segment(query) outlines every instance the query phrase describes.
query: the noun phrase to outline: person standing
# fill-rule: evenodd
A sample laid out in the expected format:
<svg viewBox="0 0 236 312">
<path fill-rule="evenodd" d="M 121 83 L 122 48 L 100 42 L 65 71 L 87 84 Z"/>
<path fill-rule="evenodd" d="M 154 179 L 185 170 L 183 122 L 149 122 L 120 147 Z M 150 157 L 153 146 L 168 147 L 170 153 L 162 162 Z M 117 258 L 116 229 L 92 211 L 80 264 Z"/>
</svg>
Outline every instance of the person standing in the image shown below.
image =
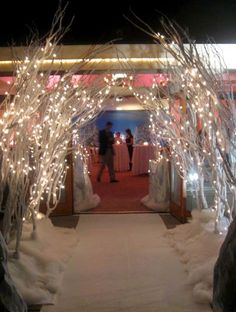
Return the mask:
<svg viewBox="0 0 236 312">
<path fill-rule="evenodd" d="M 133 137 L 132 133 L 130 129 L 126 129 L 125 132 L 126 130 L 126 142 L 128 150 L 129 156 L 129 169 L 131 172 L 132 168 L 132 164 L 133 148 Z"/>
<path fill-rule="evenodd" d="M 104 170 L 106 165 L 108 168 L 111 183 L 115 182 L 119 182 L 116 180 L 114 166 L 114 149 L 113 151 L 114 138 L 113 134 L 111 130 L 113 126 L 111 122 L 107 122 L 106 125 L 105 129 L 101 130 L 99 133 L 99 153 L 101 161 L 101 165 L 97 176 L 97 181 L 100 182 Z"/>
</svg>

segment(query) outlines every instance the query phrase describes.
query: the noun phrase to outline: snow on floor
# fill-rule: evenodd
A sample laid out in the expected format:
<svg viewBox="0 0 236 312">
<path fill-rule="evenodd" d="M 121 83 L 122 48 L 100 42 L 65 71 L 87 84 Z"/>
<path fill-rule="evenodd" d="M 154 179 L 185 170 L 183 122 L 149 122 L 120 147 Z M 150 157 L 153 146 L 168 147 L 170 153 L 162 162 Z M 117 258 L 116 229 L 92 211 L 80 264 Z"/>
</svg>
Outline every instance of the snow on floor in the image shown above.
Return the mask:
<svg viewBox="0 0 236 312">
<path fill-rule="evenodd" d="M 208 212 L 208 210 L 204 210 L 200 212 L 197 210 L 192 212 L 193 220 L 189 224 L 180 225 L 174 229 L 165 233 L 169 239 L 170 245 L 179 253 L 181 262 L 184 264 L 188 277 L 188 283 L 192 286 L 194 299 L 196 302 L 203 303 L 208 303 L 212 302 L 213 274 L 214 266 L 218 256 L 220 247 L 222 245 L 226 232 L 224 235 L 214 234 L 214 222 L 215 216 Z"/>
<path fill-rule="evenodd" d="M 162 233 L 166 230 L 160 217 L 156 214 L 127 214 L 125 215 L 82 215 L 78 225 L 79 243 L 68 264 L 64 277 L 62 289 L 55 306 L 44 306 L 41 312 L 122 312 L 155 312 L 206 312 L 211 311 L 208 305 L 199 305 L 193 301 L 191 286 L 186 284 L 187 274 L 174 249 L 170 247 L 168 241 Z"/>
<path fill-rule="evenodd" d="M 31 239 L 32 225 L 26 224 L 24 225 L 23 234 L 20 250 L 20 259 L 9 258 L 8 264 L 10 273 L 15 283 L 18 290 L 22 295 L 27 304 L 47 304 L 55 302 L 55 295 L 58 291 L 61 285 L 61 282 L 66 263 L 67 263 L 72 252 L 78 241 L 78 236 L 74 229 L 67 229 L 54 227 L 49 219 L 43 219 L 38 221 L 38 232 L 37 239 Z M 9 247 L 10 250 L 14 248 L 14 242 L 12 242 Z"/>
</svg>

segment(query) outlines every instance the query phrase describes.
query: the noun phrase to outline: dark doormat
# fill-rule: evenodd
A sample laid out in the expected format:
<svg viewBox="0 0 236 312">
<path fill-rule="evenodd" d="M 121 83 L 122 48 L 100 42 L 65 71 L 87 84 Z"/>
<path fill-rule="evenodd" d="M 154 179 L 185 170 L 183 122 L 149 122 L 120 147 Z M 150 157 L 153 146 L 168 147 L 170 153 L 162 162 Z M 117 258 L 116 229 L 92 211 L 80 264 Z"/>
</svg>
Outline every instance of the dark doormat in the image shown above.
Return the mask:
<svg viewBox="0 0 236 312">
<path fill-rule="evenodd" d="M 79 215 L 74 216 L 74 215 L 70 216 L 54 216 L 50 217 L 51 220 L 54 226 L 61 227 L 72 228 L 76 228 L 77 225 L 79 221 Z"/>
<path fill-rule="evenodd" d="M 168 213 L 159 213 L 160 216 L 167 229 L 172 229 L 176 227 L 176 226 L 181 224 L 181 222 L 179 221 L 174 217 L 170 214 Z"/>
<path fill-rule="evenodd" d="M 27 311 L 30 312 L 40 312 L 40 311 L 42 307 L 42 305 L 32 305 L 28 306 L 28 307 Z"/>
</svg>

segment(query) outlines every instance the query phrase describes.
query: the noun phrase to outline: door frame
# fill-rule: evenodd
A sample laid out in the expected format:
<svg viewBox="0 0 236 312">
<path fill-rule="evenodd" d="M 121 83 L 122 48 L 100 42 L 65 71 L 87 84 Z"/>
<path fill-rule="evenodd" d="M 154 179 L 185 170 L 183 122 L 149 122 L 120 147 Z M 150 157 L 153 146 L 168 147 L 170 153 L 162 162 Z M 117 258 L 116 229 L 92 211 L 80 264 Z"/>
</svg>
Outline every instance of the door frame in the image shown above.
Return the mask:
<svg viewBox="0 0 236 312">
<path fill-rule="evenodd" d="M 187 222 L 187 218 L 189 214 L 186 209 L 186 182 L 180 176 L 176 170 L 173 163 L 171 161 L 169 166 L 170 182 L 170 214 L 174 216 L 176 218 L 182 223 L 183 223 Z M 173 198 L 172 195 L 174 191 L 178 192 L 178 196 L 179 200 L 178 204 Z M 174 180 L 175 178 L 177 182 L 177 189 L 174 189 Z"/>
</svg>

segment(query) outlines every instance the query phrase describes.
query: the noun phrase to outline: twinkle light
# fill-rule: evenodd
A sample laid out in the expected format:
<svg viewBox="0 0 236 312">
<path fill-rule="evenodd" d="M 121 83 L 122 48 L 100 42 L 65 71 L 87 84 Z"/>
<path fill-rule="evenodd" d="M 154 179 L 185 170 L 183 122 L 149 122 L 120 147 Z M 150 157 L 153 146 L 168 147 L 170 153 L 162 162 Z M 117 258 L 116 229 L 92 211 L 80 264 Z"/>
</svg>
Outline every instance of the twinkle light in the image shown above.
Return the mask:
<svg viewBox="0 0 236 312">
<path fill-rule="evenodd" d="M 225 188 L 236 183 L 235 173 L 230 166 L 223 165 L 227 145 L 227 154 L 235 158 L 236 152 L 232 134 L 235 130 L 236 124 L 233 117 L 235 104 L 231 94 L 224 89 L 224 78 L 222 74 L 223 61 L 220 69 L 215 67 L 209 56 L 213 54 L 220 61 L 218 52 L 214 48 L 208 53 L 210 47 L 204 47 L 206 52 L 204 56 L 198 52 L 194 43 L 184 46 L 181 34 L 173 39 L 174 45 L 169 45 L 170 36 L 175 33 L 177 29 L 171 29 L 172 25 L 168 27 L 168 40 L 159 33 L 153 33 L 157 38 L 161 47 L 168 55 L 171 54 L 175 60 L 176 67 L 171 64 L 167 64 L 164 66 L 171 84 L 169 88 L 165 88 L 154 81 L 151 87 L 148 89 L 136 91 L 133 87 L 133 94 L 151 114 L 149 127 L 151 131 L 152 143 L 161 148 L 160 140 L 165 140 L 168 144 L 168 148 L 171 156 L 171 160 L 181 177 L 186 181 L 186 175 L 188 175 L 188 179 L 197 184 L 200 190 L 204 183 L 204 179 L 211 179 L 212 186 L 216 197 L 219 197 L 221 187 Z M 228 208 L 221 200 L 216 206 L 218 218 L 224 215 Z M 227 103 L 226 106 L 219 97 L 219 92 L 223 93 Z M 164 109 L 163 102 L 165 98 L 168 104 Z M 230 176 L 232 177 L 232 182 L 225 178 Z M 196 168 L 197 172 L 193 173 L 191 168 Z M 157 154 L 157 160 L 160 161 L 161 157 Z M 205 162 L 209 168 L 204 167 Z M 227 197 L 223 199 L 227 203 Z M 157 97 L 152 95 L 157 93 Z M 220 221 L 217 218 L 216 223 Z M 231 85 L 230 81 L 226 82 Z M 202 193 L 204 197 L 204 189 Z"/>
<path fill-rule="evenodd" d="M 110 93 L 110 86 L 100 86 L 99 78 L 90 88 L 86 83 L 81 82 L 75 90 L 68 80 L 72 82 L 73 71 L 63 74 L 55 87 L 49 91 L 47 87 L 51 71 L 39 72 L 39 68 L 49 56 L 56 57 L 54 50 L 57 42 L 48 44 L 43 48 L 39 48 L 31 58 L 26 57 L 23 62 L 17 62 L 16 78 L 12 85 L 17 90 L 13 100 L 9 97 L 5 98 L 3 105 L 5 111 L 0 122 L 1 133 L 0 140 L 3 155 L 2 171 L 4 167 L 3 185 L 9 184 L 9 200 L 6 205 L 5 214 L 12 216 L 20 218 L 19 222 L 41 217 L 38 211 L 42 200 L 47 203 L 47 216 L 56 207 L 60 199 L 62 190 L 64 190 L 66 173 L 69 167 L 66 157 L 74 148 L 70 146 L 72 130 L 76 124 L 78 129 L 82 127 L 99 113 L 103 102 Z M 22 206 L 26 209 L 23 213 L 17 208 Z M 9 223 L 6 231 L 10 231 L 11 223 Z M 17 238 L 18 243 L 21 235 L 19 231 Z M 24 195 L 29 193 L 29 197 Z"/>
</svg>

